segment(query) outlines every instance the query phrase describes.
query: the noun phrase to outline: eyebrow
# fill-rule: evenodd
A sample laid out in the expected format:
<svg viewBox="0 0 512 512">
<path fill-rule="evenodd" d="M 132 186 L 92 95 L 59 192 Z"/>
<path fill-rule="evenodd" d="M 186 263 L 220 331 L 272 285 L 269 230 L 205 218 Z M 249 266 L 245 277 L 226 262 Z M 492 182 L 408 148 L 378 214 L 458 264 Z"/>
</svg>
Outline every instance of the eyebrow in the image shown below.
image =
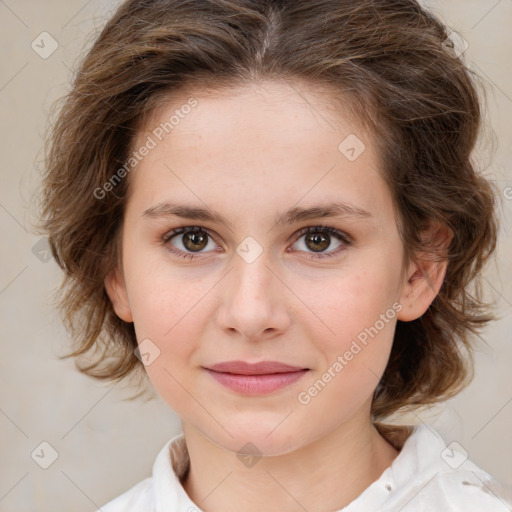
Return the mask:
<svg viewBox="0 0 512 512">
<path fill-rule="evenodd" d="M 273 229 L 281 225 L 290 224 L 317 218 L 334 217 L 370 218 L 373 216 L 370 212 L 359 207 L 343 202 L 333 202 L 333 203 L 313 205 L 307 208 L 295 207 L 277 215 L 274 220 Z M 145 210 L 142 215 L 151 218 L 163 218 L 173 216 L 194 220 L 205 221 L 222 224 L 232 228 L 232 223 L 221 214 L 211 209 L 168 202 L 161 202 Z"/>
</svg>

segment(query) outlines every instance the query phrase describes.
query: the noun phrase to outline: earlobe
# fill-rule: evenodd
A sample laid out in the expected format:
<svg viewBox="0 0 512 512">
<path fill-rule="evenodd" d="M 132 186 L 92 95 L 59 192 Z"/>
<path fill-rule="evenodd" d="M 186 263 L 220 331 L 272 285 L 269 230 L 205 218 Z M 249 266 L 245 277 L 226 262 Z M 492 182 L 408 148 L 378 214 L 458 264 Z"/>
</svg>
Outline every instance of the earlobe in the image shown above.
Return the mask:
<svg viewBox="0 0 512 512">
<path fill-rule="evenodd" d="M 126 322 L 133 322 L 133 318 L 129 303 L 124 277 L 117 266 L 109 272 L 105 278 L 104 283 L 105 289 L 109 297 L 117 316 Z"/>
<path fill-rule="evenodd" d="M 403 308 L 397 316 L 398 320 L 405 321 L 411 321 L 417 319 L 425 313 L 441 289 L 446 274 L 448 263 L 448 249 L 454 233 L 447 227 L 438 223 L 433 223 L 425 233 L 423 238 L 426 246 L 430 247 L 433 251 L 426 250 L 420 254 L 416 255 L 415 261 L 411 262 L 403 284 L 400 300 Z"/>
</svg>

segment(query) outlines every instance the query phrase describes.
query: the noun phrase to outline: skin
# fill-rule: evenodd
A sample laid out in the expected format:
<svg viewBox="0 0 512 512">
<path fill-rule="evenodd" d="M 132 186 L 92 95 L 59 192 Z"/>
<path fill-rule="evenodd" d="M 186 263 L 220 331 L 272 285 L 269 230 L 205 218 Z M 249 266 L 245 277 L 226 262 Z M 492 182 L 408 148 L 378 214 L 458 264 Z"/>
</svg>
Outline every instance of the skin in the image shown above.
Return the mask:
<svg viewBox="0 0 512 512">
<path fill-rule="evenodd" d="M 134 324 L 139 344 L 148 338 L 161 353 L 146 369 L 154 388 L 181 418 L 192 467 L 183 485 L 192 500 L 204 511 L 333 511 L 348 505 L 387 469 L 399 453 L 379 435 L 370 418 L 372 395 L 387 364 L 397 319 L 409 322 L 424 313 L 439 291 L 447 264 L 426 258 L 405 264 L 390 191 L 378 171 L 378 158 L 371 137 L 343 111 L 332 112 L 330 97 L 303 84 L 265 81 L 251 83 L 224 91 L 187 90 L 160 107 L 134 141 L 134 148 L 142 146 L 155 127 L 164 122 L 193 95 L 199 103 L 132 171 L 123 227 L 121 264 L 108 275 L 104 284 L 119 317 Z M 267 395 L 244 396 L 219 384 L 202 367 L 229 360 L 278 361 L 310 369 L 298 382 Z M 298 394 L 312 386 L 351 345 L 352 341 L 397 302 L 401 309 L 308 404 L 299 403 Z M 273 227 L 275 216 L 291 208 L 325 204 L 332 201 L 344 202 L 367 212 L 367 216 L 346 215 L 305 220 Z M 165 201 L 213 209 L 228 219 L 231 227 L 215 221 L 144 215 L 145 211 Z M 350 236 L 350 245 L 324 234 L 330 245 L 319 254 L 333 253 L 332 257 L 315 258 L 315 245 L 298 230 L 325 224 Z M 183 234 L 163 240 L 173 228 L 199 225 L 210 235 L 200 248 L 185 244 Z M 338 150 L 339 143 L 354 133 L 367 147 L 353 162 Z M 250 235 L 264 251 L 249 264 L 235 249 Z M 250 468 L 236 454 L 250 441 L 262 455 Z M 450 238 L 437 225 L 425 236 Z M 169 248 L 197 256 L 193 259 L 181 258 Z"/>
</svg>

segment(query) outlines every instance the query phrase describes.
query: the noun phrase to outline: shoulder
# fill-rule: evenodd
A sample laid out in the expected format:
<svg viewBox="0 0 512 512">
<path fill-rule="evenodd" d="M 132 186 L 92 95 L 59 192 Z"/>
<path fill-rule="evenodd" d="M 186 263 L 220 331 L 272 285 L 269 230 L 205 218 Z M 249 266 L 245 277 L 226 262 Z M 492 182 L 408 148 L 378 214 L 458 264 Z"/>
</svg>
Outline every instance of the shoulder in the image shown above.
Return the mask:
<svg viewBox="0 0 512 512">
<path fill-rule="evenodd" d="M 133 512 L 143 510 L 146 512 L 151 512 L 155 510 L 155 503 L 153 487 L 153 478 L 149 477 L 135 485 L 100 508 L 95 512 Z"/>
<path fill-rule="evenodd" d="M 389 508 L 383 509 L 387 512 L 398 510 L 402 512 L 425 512 L 433 510 L 441 510 L 445 512 L 510 512 L 512 508 L 512 498 L 511 489 L 506 487 L 496 480 L 483 470 L 469 462 L 468 467 L 449 471 L 438 471 L 421 475 L 411 481 L 409 485 L 404 485 L 396 495 Z"/>
<path fill-rule="evenodd" d="M 424 424 L 416 427 L 400 448 L 400 453 L 391 466 L 382 474 L 380 479 L 371 486 L 372 490 L 368 494 L 369 503 L 378 500 L 380 512 L 425 512 L 435 510 L 446 512 L 508 512 L 512 511 L 512 489 L 504 485 L 470 460 L 466 451 L 458 443 L 453 442 L 446 446 L 443 438 L 433 429 Z M 398 432 L 402 431 L 407 435 L 410 431 L 399 427 Z"/>
<path fill-rule="evenodd" d="M 447 445 L 439 433 L 425 424 L 415 428 L 415 434 L 404 454 L 409 459 L 410 469 L 414 468 L 403 481 L 403 491 L 401 500 L 404 505 L 403 512 L 412 511 L 442 510 L 448 512 L 464 510 L 466 512 L 510 512 L 512 505 L 511 489 L 503 485 L 469 459 L 468 454 L 459 443 L 453 442 Z"/>
<path fill-rule="evenodd" d="M 95 512 L 155 512 L 157 508 L 161 509 L 163 504 L 173 510 L 181 510 L 184 504 L 193 505 L 181 484 L 180 480 L 188 470 L 189 462 L 188 453 L 184 439 L 183 434 L 179 434 L 167 442 L 156 457 L 152 471 L 152 476 L 141 481 L 100 508 Z"/>
</svg>

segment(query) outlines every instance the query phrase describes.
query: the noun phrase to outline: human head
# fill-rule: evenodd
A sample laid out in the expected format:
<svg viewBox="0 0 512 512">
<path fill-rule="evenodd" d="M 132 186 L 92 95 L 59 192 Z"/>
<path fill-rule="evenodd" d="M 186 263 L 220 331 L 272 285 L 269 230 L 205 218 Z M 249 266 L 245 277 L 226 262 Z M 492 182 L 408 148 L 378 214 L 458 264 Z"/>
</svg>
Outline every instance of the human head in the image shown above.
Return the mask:
<svg viewBox="0 0 512 512">
<path fill-rule="evenodd" d="M 137 345 L 133 325 L 118 318 L 104 288 L 105 277 L 119 260 L 119 237 L 130 180 L 129 173 L 107 191 L 104 186 L 128 160 L 135 135 L 151 114 L 181 88 L 206 85 L 217 90 L 261 78 L 301 79 L 322 88 L 339 91 L 339 99 L 374 140 L 382 165 L 382 172 L 392 194 L 407 261 L 430 250 L 421 234 L 435 221 L 446 226 L 455 234 L 448 250 L 445 282 L 431 306 L 419 319 L 397 324 L 391 355 L 371 408 L 375 418 L 382 418 L 404 406 L 426 404 L 458 392 L 467 372 L 459 344 L 469 347 L 469 334 L 490 319 L 477 295 L 473 296 L 468 289 L 494 247 L 496 231 L 490 186 L 475 173 L 470 157 L 480 125 L 479 103 L 470 70 L 446 48 L 447 29 L 414 0 L 353 2 L 343 1 L 204 1 L 125 2 L 110 20 L 84 60 L 53 132 L 43 198 L 45 223 L 54 256 L 67 274 L 62 303 L 68 323 L 78 343 L 74 356 L 96 350 L 96 359 L 82 370 L 98 378 L 118 379 L 143 366 L 133 353 Z"/>
</svg>

